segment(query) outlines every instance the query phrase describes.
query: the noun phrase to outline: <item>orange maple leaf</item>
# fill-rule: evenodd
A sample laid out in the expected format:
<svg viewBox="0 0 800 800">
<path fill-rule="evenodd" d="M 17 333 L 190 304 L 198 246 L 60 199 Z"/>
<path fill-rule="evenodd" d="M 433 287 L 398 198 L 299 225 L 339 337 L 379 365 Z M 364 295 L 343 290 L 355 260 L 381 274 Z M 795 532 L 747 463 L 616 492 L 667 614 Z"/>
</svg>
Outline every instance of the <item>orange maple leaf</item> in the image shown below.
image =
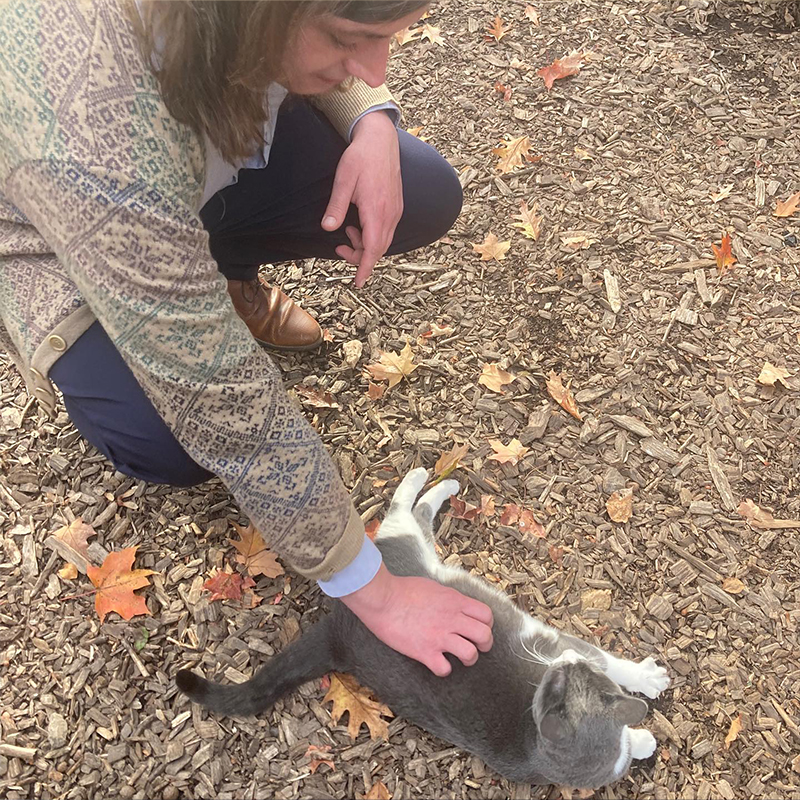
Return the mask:
<svg viewBox="0 0 800 800">
<path fill-rule="evenodd" d="M 792 195 L 785 201 L 777 201 L 776 207 L 774 212 L 774 216 L 779 217 L 789 217 L 794 215 L 800 207 L 800 191 Z"/>
<path fill-rule="evenodd" d="M 548 392 L 551 396 L 557 402 L 571 415 L 577 420 L 582 421 L 582 417 L 578 409 L 577 404 L 569 388 L 571 382 L 564 388 L 560 375 L 551 370 L 547 378 L 546 384 Z"/>
<path fill-rule="evenodd" d="M 322 703 L 332 702 L 331 717 L 336 724 L 345 712 L 349 713 L 348 733 L 353 741 L 357 738 L 362 724 L 367 724 L 372 739 L 381 738 L 388 741 L 388 723 L 382 718 L 395 716 L 388 707 L 373 698 L 371 690 L 361 686 L 352 676 L 334 672 L 331 676 L 330 687 Z"/>
<path fill-rule="evenodd" d="M 715 256 L 718 273 L 721 278 L 727 271 L 733 267 L 737 260 L 732 252 L 731 245 L 731 238 L 730 234 L 723 235 L 719 246 L 711 244 Z"/>
<path fill-rule="evenodd" d="M 493 25 L 486 29 L 489 36 L 486 37 L 487 41 L 493 39 L 498 43 L 511 30 L 511 26 L 506 26 L 500 16 L 496 16 L 492 24 Z"/>
<path fill-rule="evenodd" d="M 121 551 L 111 552 L 105 559 L 101 567 L 87 565 L 87 575 L 97 589 L 95 600 L 95 607 L 102 623 L 109 612 L 114 611 L 127 621 L 138 615 L 151 615 L 143 597 L 134 594 L 134 590 L 151 585 L 147 577 L 154 572 L 148 569 L 131 570 L 138 546 L 132 546 Z"/>
<path fill-rule="evenodd" d="M 498 440 L 488 440 L 494 452 L 487 460 L 494 460 L 500 463 L 505 463 L 516 464 L 524 455 L 528 453 L 529 449 L 521 444 L 522 443 L 514 437 L 508 445 L 504 445 Z"/>
<path fill-rule="evenodd" d="M 210 602 L 227 599 L 238 600 L 242 600 L 243 584 L 243 580 L 241 574 L 225 571 L 218 571 L 205 581 L 203 587 L 212 594 Z"/>
<path fill-rule="evenodd" d="M 494 233 L 488 233 L 483 243 L 479 244 L 472 243 L 472 247 L 474 251 L 481 254 L 481 261 L 488 261 L 493 259 L 497 261 L 501 261 L 505 259 L 505 255 L 510 247 L 510 241 L 500 242 Z"/>
<path fill-rule="evenodd" d="M 285 573 L 284 569 L 276 560 L 276 556 L 267 546 L 258 530 L 251 524 L 245 528 L 231 521 L 239 536 L 239 540 L 229 540 L 239 553 L 235 559 L 252 575 L 256 576 L 262 574 L 270 578 L 274 578 Z"/>
<path fill-rule="evenodd" d="M 543 79 L 547 90 L 551 89 L 555 81 L 573 75 L 578 74 L 582 65 L 586 54 L 582 52 L 576 51 L 563 59 L 556 59 L 552 64 L 538 70 L 537 74 Z"/>
<path fill-rule="evenodd" d="M 492 153 L 500 157 L 500 159 L 495 168 L 502 174 L 507 174 L 511 172 L 522 165 L 524 160 L 531 160 L 529 154 L 531 146 L 531 140 L 527 135 L 512 139 L 506 137 L 505 141 L 499 146 L 492 149 Z"/>
</svg>

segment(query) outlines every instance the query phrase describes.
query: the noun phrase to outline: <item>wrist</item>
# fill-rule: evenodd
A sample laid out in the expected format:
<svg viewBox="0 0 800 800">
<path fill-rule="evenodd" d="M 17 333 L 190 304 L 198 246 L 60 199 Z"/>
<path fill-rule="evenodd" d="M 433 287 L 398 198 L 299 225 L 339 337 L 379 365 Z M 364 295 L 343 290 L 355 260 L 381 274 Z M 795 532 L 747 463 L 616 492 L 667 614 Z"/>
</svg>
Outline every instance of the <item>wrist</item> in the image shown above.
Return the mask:
<svg viewBox="0 0 800 800">
<path fill-rule="evenodd" d="M 386 109 L 380 109 L 365 114 L 356 122 L 352 130 L 351 137 L 352 142 L 362 133 L 375 131 L 387 131 L 396 132 L 396 128 L 393 116 Z"/>
<path fill-rule="evenodd" d="M 364 614 L 379 613 L 388 606 L 393 584 L 396 578 L 386 567 L 382 562 L 380 567 L 372 580 L 356 591 L 339 598 L 353 613 L 360 617 Z"/>
</svg>

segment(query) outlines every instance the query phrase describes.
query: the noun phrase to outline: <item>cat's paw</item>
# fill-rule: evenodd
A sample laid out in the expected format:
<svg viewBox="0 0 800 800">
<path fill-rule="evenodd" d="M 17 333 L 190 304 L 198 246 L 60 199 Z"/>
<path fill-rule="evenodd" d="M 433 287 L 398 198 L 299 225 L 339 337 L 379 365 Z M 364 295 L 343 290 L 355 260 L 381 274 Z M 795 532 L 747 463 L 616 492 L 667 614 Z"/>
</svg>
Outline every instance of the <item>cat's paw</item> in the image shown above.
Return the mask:
<svg viewBox="0 0 800 800">
<path fill-rule="evenodd" d="M 422 467 L 414 469 L 407 473 L 395 491 L 392 500 L 392 505 L 396 508 L 402 510 L 410 511 L 414 504 L 417 497 L 427 481 L 428 477 L 428 470 Z"/>
<path fill-rule="evenodd" d="M 652 699 L 656 698 L 668 687 L 670 680 L 664 667 L 658 665 L 651 656 L 632 666 L 630 678 L 626 685 L 629 690 L 641 693 Z"/>
<path fill-rule="evenodd" d="M 418 501 L 418 506 L 426 505 L 430 507 L 431 511 L 431 517 L 435 517 L 440 507 L 450 496 L 455 495 L 459 492 L 460 488 L 458 481 L 451 479 L 440 482 L 427 491 Z"/>
<path fill-rule="evenodd" d="M 657 743 L 655 738 L 649 730 L 643 729 L 631 729 L 629 731 L 631 750 L 631 757 L 635 759 L 645 759 L 650 757 L 655 751 Z"/>
</svg>

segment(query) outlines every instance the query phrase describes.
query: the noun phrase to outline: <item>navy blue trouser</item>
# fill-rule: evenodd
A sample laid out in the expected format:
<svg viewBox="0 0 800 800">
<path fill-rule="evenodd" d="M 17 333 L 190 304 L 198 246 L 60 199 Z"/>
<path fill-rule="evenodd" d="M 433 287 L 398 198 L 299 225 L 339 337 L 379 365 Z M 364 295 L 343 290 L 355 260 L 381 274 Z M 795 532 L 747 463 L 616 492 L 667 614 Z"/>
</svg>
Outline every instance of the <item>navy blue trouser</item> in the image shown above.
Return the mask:
<svg viewBox="0 0 800 800">
<path fill-rule="evenodd" d="M 358 210 L 351 205 L 344 225 L 336 232 L 326 232 L 319 226 L 331 194 L 335 170 L 346 145 L 330 123 L 303 100 L 288 102 L 280 112 L 267 168 L 241 171 L 238 182 L 213 195 L 199 214 L 210 235 L 210 250 L 225 278 L 243 280 L 255 277 L 260 264 L 315 257 L 337 259 L 335 247 L 349 243 L 344 230 L 346 225 L 358 225 Z M 188 455 L 159 416 L 100 324 L 96 321 L 50 369 L 50 376 L 62 393 L 67 411 L 76 428 L 122 472 L 151 482 L 187 486 L 202 482 L 212 476 Z M 404 131 L 399 131 L 404 200 L 404 211 L 388 254 L 405 252 L 432 243 L 447 232 L 460 212 L 463 195 L 454 170 L 433 148 Z"/>
</svg>

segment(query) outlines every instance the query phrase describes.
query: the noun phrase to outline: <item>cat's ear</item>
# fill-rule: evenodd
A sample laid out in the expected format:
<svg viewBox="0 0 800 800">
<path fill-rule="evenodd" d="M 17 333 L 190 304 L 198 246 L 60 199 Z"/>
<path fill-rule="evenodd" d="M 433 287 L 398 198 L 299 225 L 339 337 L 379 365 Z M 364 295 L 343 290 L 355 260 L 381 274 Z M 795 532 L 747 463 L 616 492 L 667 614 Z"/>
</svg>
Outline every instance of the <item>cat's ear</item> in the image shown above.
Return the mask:
<svg viewBox="0 0 800 800">
<path fill-rule="evenodd" d="M 539 730 L 542 736 L 550 740 L 555 741 L 563 738 L 569 729 L 566 721 L 560 712 L 563 708 L 567 690 L 567 679 L 566 670 L 561 667 L 556 667 L 549 670 L 541 687 L 541 696 L 539 700 L 539 706 L 543 712 L 539 722 Z"/>
<path fill-rule="evenodd" d="M 615 698 L 614 709 L 614 717 L 620 722 L 629 726 L 636 726 L 641 723 L 648 712 L 648 707 L 647 703 L 639 698 L 623 695 L 619 695 Z"/>
<path fill-rule="evenodd" d="M 568 732 L 568 726 L 565 720 L 557 714 L 553 713 L 547 715 L 540 721 L 539 728 L 540 734 L 545 738 L 551 741 L 558 741 L 563 739 Z"/>
</svg>

